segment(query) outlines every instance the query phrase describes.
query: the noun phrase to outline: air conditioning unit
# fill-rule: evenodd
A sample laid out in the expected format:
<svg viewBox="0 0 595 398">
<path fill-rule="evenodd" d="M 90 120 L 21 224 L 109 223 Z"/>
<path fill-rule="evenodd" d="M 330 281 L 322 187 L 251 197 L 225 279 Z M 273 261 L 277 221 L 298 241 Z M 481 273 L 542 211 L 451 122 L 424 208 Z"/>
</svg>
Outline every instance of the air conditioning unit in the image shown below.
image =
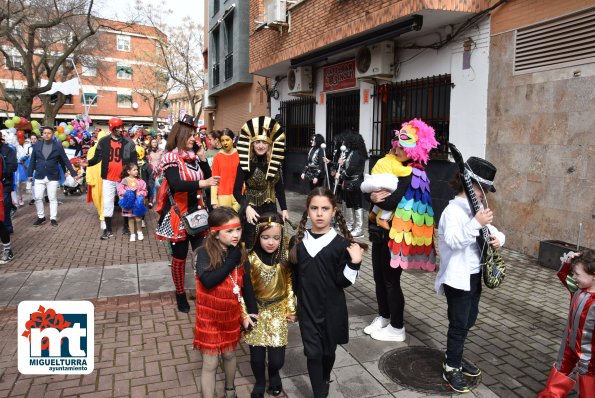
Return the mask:
<svg viewBox="0 0 595 398">
<path fill-rule="evenodd" d="M 268 25 L 272 25 L 282 23 L 286 23 L 286 16 L 287 12 L 286 7 L 287 7 L 286 0 L 264 0 L 265 20 Z"/>
<path fill-rule="evenodd" d="M 362 47 L 357 51 L 355 59 L 356 67 L 355 74 L 356 78 L 392 78 L 394 75 L 394 61 L 395 57 L 393 41 L 384 41 L 368 46 Z"/>
<path fill-rule="evenodd" d="M 298 67 L 289 69 L 287 77 L 288 81 L 288 87 L 290 95 L 306 94 L 310 94 L 313 92 L 312 73 L 312 66 L 302 66 Z"/>
</svg>

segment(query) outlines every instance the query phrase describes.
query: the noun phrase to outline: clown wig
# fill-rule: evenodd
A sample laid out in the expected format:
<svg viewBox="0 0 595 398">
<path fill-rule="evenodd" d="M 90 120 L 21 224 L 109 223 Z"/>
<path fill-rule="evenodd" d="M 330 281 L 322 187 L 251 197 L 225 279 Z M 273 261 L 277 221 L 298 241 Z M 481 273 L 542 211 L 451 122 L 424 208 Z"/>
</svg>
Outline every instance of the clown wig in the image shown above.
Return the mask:
<svg viewBox="0 0 595 398">
<path fill-rule="evenodd" d="M 392 146 L 399 146 L 403 148 L 409 158 L 417 162 L 427 164 L 430 151 L 438 146 L 438 142 L 435 138 L 435 132 L 433 128 L 421 120 L 414 118 L 414 119 L 403 124 L 400 130 L 395 130 L 395 144 Z"/>
</svg>

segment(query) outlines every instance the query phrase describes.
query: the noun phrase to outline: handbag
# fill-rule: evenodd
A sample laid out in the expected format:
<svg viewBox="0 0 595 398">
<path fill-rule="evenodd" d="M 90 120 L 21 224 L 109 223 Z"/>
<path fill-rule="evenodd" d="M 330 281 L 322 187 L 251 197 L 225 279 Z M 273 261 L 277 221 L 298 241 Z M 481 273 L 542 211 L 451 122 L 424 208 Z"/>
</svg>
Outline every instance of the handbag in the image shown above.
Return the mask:
<svg viewBox="0 0 595 398">
<path fill-rule="evenodd" d="M 179 217 L 184 226 L 186 233 L 191 236 L 195 236 L 209 228 L 208 221 L 208 212 L 206 208 L 201 208 L 191 213 L 186 212 L 185 214 L 181 214 L 180 210 L 175 203 L 171 190 L 168 189 L 168 195 L 172 206 L 175 212 Z"/>
</svg>

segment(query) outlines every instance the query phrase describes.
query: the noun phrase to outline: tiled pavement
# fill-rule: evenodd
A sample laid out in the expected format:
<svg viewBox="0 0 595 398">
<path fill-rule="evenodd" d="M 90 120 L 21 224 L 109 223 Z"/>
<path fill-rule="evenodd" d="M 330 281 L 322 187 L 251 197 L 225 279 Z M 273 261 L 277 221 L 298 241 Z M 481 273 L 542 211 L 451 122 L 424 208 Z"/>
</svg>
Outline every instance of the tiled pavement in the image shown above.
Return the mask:
<svg viewBox="0 0 595 398">
<path fill-rule="evenodd" d="M 158 397 L 199 396 L 201 357 L 192 347 L 194 306 L 189 314 L 178 313 L 175 309 L 165 248 L 152 238 L 133 244 L 121 237 L 105 242 L 99 241 L 95 215 L 82 199 L 67 197 L 59 210 L 60 227 L 53 229 L 48 225 L 37 229 L 28 226 L 35 217 L 32 207 L 19 210 L 15 223 L 16 232 L 13 236 L 16 260 L 0 268 L 0 397 L 60 397 L 75 396 L 94 397 L 111 396 Z M 552 271 L 538 266 L 534 259 L 509 251 L 503 251 L 509 266 L 509 274 L 503 286 L 496 290 L 484 289 L 478 323 L 469 337 L 466 355 L 483 369 L 482 385 L 471 393 L 477 397 L 533 397 L 543 384 L 556 353 L 565 320 L 568 298 Z M 359 280 L 347 293 L 350 318 L 350 343 L 338 348 L 330 397 L 414 397 L 431 395 L 410 390 L 389 380 L 377 367 L 381 355 L 397 347 L 422 345 L 443 350 L 445 343 L 446 323 L 446 306 L 443 298 L 437 298 L 433 290 L 434 275 L 403 273 L 402 283 L 406 299 L 406 325 L 408 340 L 404 343 L 381 343 L 364 336 L 361 329 L 374 317 L 375 299 L 369 255 L 366 256 Z M 90 298 L 94 302 L 96 317 L 96 370 L 87 376 L 24 376 L 19 374 L 16 365 L 16 306 L 22 299 Z M 284 388 L 288 397 L 307 397 L 309 387 L 298 327 L 292 324 L 283 377 Z M 238 373 L 236 380 L 239 397 L 248 397 L 253 382 L 247 347 L 242 344 L 238 350 Z M 303 206 L 303 198 L 290 194 L 290 209 L 295 210 Z M 155 215 L 148 217 L 149 229 L 155 225 Z M 223 385 L 222 381 L 216 386 L 221 397 Z M 189 287 L 192 276 L 188 266 Z"/>
</svg>

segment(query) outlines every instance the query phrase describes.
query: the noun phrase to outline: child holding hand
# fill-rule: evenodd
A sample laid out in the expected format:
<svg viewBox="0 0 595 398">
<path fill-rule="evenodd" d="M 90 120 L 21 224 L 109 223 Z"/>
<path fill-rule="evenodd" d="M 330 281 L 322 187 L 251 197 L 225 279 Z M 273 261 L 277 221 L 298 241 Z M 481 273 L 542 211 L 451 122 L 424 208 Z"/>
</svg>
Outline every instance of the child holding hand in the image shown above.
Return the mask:
<svg viewBox="0 0 595 398">
<path fill-rule="evenodd" d="M 561 398 L 566 396 L 573 388 L 576 383 L 569 375 L 578 366 L 579 394 L 581 398 L 595 398 L 595 360 L 593 356 L 595 341 L 594 337 L 595 329 L 595 253 L 591 250 L 587 249 L 579 253 L 570 252 L 561 257 L 562 265 L 557 275 L 562 283 L 571 293 L 570 308 L 567 324 L 567 330 L 563 337 L 559 351 L 558 358 L 551 371 L 543 391 L 538 394 L 537 398 Z"/>
<path fill-rule="evenodd" d="M 238 214 L 230 208 L 221 207 L 209 212 L 209 231 L 203 245 L 198 250 L 196 269 L 196 316 L 194 346 L 202 352 L 203 364 L 201 375 L 201 397 L 212 398 L 215 393 L 216 372 L 219 362 L 219 356 L 222 357 L 225 376 L 225 398 L 236 398 L 234 381 L 236 370 L 236 359 L 235 350 L 240 339 L 242 326 L 247 329 L 255 324 L 243 310 L 244 297 L 247 297 L 246 306 L 251 312 L 256 311 L 250 281 L 250 269 L 246 252 L 240 242 L 242 230 Z"/>
<path fill-rule="evenodd" d="M 286 263 L 287 255 L 287 243 L 284 238 L 284 228 L 283 217 L 276 212 L 259 217 L 256 227 L 255 243 L 248 256 L 251 272 L 250 276 L 258 309 L 258 321 L 254 329 L 246 333 L 245 340 L 250 349 L 250 363 L 256 381 L 250 398 L 263 398 L 265 391 L 265 364 L 268 363 L 269 386 L 267 390 L 268 395 L 279 396 L 283 390 L 279 372 L 284 363 L 286 346 L 288 341 L 288 322 L 294 322 L 296 318 L 295 298 L 292 286 L 291 270 Z"/>
<path fill-rule="evenodd" d="M 318 187 L 311 191 L 296 236 L 292 239 L 289 260 L 294 266 L 294 287 L 298 305 L 297 310 L 308 370 L 314 398 L 328 397 L 330 384 L 330 375 L 334 364 L 337 345 L 347 343 L 349 338 L 348 315 L 344 289 L 355 283 L 361 263 L 363 254 L 368 245 L 355 242 L 347 228 L 344 217 L 336 205 L 335 198 L 331 191 L 323 187 Z M 330 226 L 334 218 L 343 236 L 340 235 Z M 309 217 L 312 225 L 310 230 L 306 230 L 306 223 Z"/>
<path fill-rule="evenodd" d="M 146 212 L 146 208 L 144 204 L 144 199 L 148 193 L 146 184 L 139 176 L 139 171 L 138 166 L 134 163 L 126 164 L 123 174 L 127 175 L 118 186 L 117 191 L 120 198 L 119 204 L 122 209 L 122 216 L 128 219 L 128 224 L 130 232 L 130 242 L 136 241 L 137 237 L 140 242 L 144 239 L 141 225 L 142 219 Z"/>
</svg>

